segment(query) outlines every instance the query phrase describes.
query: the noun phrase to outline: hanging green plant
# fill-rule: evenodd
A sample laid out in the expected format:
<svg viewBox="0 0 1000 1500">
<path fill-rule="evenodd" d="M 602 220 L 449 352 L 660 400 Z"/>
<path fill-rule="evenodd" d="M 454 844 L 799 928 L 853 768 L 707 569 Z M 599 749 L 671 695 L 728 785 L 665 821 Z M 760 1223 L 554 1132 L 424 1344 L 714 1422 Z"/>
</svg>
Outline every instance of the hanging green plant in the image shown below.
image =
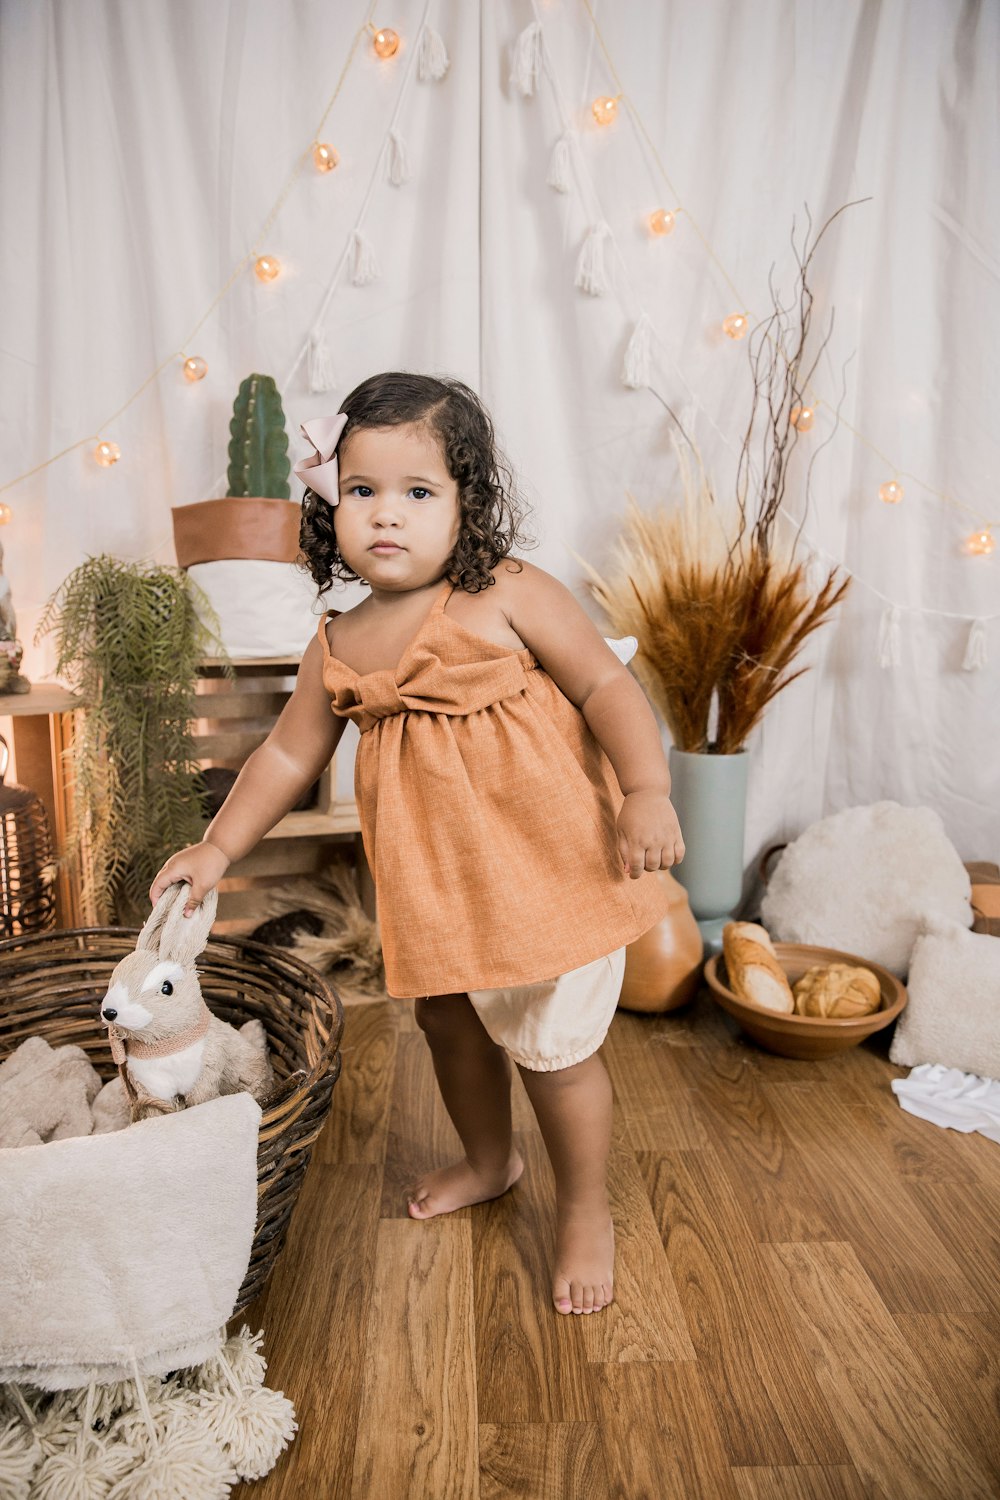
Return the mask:
<svg viewBox="0 0 1000 1500">
<path fill-rule="evenodd" d="M 202 838 L 205 820 L 197 782 L 196 749 L 191 730 L 199 659 L 206 654 L 225 656 L 207 599 L 183 570 L 165 565 L 134 563 L 104 555 L 89 558 L 73 571 L 47 602 L 34 640 L 54 631 L 58 654 L 55 670 L 81 698 L 70 759 L 76 819 L 65 861 L 81 868 L 83 908 L 95 921 L 134 925 L 148 917 L 148 889 L 166 854 Z"/>
</svg>

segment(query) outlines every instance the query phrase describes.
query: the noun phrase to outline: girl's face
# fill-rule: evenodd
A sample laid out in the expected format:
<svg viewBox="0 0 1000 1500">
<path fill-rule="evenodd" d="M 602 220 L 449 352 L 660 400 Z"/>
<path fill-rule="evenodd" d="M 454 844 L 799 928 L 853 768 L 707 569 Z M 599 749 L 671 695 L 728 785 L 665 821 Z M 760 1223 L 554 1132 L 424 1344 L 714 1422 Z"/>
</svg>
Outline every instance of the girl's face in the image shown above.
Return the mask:
<svg viewBox="0 0 1000 1500">
<path fill-rule="evenodd" d="M 335 532 L 340 553 L 351 569 L 375 591 L 402 592 L 436 581 L 458 538 L 460 519 L 458 486 L 448 471 L 440 443 L 429 428 L 410 424 L 386 428 L 354 430 L 338 449 L 340 503 L 334 510 Z"/>
</svg>

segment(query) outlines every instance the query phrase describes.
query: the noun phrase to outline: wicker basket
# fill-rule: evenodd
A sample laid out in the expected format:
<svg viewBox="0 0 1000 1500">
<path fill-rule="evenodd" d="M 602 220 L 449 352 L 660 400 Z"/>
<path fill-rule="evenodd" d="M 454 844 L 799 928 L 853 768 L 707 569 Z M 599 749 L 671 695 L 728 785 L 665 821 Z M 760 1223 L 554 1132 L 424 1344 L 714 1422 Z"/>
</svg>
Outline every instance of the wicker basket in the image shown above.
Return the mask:
<svg viewBox="0 0 1000 1500">
<path fill-rule="evenodd" d="M 339 1048 L 345 1015 L 338 995 L 315 970 L 288 953 L 245 939 L 211 939 L 197 962 L 202 992 L 214 1014 L 236 1025 L 257 1017 L 264 1026 L 278 1087 L 264 1107 L 260 1125 L 257 1160 L 258 1210 L 250 1261 L 233 1313 L 241 1312 L 260 1293 L 280 1253 L 295 1200 L 315 1142 L 328 1115 L 341 1061 Z M 53 1047 L 70 1043 L 80 1046 L 105 1082 L 115 1074 L 105 1032 L 99 1023 L 98 1008 L 116 963 L 134 949 L 139 929 L 84 928 L 0 941 L 0 1061 L 29 1036 L 40 1035 Z"/>
</svg>

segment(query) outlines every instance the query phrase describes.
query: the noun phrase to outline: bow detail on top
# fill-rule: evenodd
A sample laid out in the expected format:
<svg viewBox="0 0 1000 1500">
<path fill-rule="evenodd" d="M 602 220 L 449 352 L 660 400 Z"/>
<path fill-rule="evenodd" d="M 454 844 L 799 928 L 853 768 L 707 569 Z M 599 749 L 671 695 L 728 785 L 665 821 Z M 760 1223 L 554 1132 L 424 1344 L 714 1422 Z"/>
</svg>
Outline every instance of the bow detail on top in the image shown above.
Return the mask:
<svg viewBox="0 0 1000 1500">
<path fill-rule="evenodd" d="M 301 424 L 300 432 L 312 445 L 316 452 L 294 464 L 293 472 L 307 487 L 333 506 L 339 505 L 339 478 L 336 446 L 348 420 L 348 413 L 339 413 L 331 417 L 316 418 Z"/>
</svg>

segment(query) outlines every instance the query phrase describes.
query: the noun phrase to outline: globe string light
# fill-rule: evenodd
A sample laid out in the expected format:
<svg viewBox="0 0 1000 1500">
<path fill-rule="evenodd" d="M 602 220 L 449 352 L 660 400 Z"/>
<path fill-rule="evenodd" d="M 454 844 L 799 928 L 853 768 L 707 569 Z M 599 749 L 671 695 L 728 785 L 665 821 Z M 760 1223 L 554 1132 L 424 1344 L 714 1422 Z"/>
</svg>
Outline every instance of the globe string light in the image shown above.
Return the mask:
<svg viewBox="0 0 1000 1500">
<path fill-rule="evenodd" d="M 638 134 L 644 139 L 663 179 L 677 204 L 682 201 L 664 166 L 659 152 L 635 104 L 625 88 L 611 55 L 589 0 L 580 0 L 589 18 L 594 34 L 618 91 L 618 97 Z M 899 468 L 867 436 L 841 416 L 841 425 L 883 463 L 887 472 L 898 482 L 903 477 L 910 479 L 928 493 L 953 508 L 963 511 L 978 521 L 982 532 L 990 533 L 992 527 L 1000 526 L 1000 518 L 987 519 L 982 511 L 931 485 L 912 472 Z M 747 303 L 735 286 L 725 267 L 688 208 L 684 212 L 709 256 L 733 293 L 739 306 L 745 308 Z M 803 393 L 809 397 L 812 408 L 823 404 L 820 395 L 807 383 Z M 541 26 L 537 0 L 531 0 L 536 22 Z M 984 555 L 992 550 L 987 543 L 983 549 Z M 902 486 L 899 486 L 898 500 L 902 498 Z M 974 552 L 974 546 L 967 546 L 967 551 Z"/>
</svg>

